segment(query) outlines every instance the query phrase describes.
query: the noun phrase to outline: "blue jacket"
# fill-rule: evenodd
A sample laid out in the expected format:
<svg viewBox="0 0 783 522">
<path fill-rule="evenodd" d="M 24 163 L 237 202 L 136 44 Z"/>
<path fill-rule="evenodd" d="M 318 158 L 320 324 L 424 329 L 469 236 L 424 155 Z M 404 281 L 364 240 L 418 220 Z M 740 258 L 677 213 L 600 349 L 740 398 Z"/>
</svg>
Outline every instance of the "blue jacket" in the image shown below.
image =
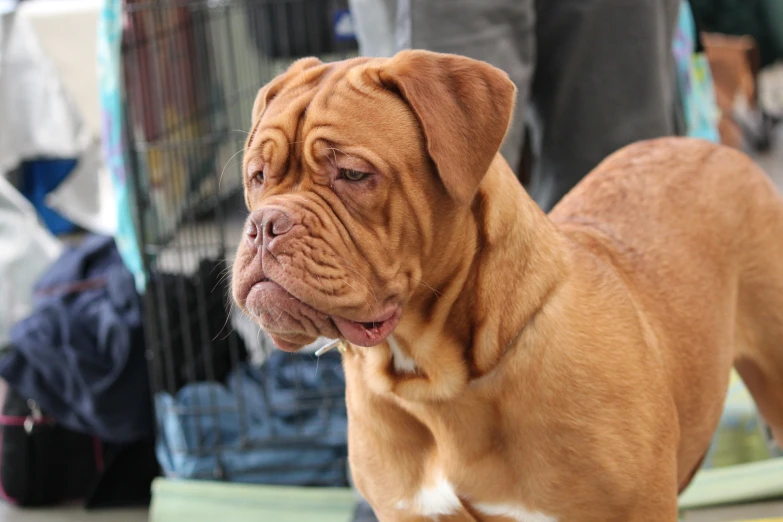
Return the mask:
<svg viewBox="0 0 783 522">
<path fill-rule="evenodd" d="M 0 360 L 0 375 L 20 394 L 36 401 L 45 412 L 67 428 L 99 437 L 106 442 L 127 443 L 153 436 L 152 408 L 145 355 L 141 305 L 132 276 L 123 263 L 111 237 L 91 236 L 78 246 L 65 252 L 39 281 L 34 290 L 34 309 L 30 316 L 16 324 L 11 331 L 10 340 L 14 350 Z"/>
</svg>

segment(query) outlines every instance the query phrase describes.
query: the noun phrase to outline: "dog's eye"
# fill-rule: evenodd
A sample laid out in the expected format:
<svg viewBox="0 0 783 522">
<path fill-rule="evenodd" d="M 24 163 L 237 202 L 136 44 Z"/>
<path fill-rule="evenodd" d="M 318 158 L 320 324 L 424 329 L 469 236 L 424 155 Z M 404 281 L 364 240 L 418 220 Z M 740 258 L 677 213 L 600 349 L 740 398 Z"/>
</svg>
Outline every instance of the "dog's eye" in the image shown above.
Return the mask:
<svg viewBox="0 0 783 522">
<path fill-rule="evenodd" d="M 363 180 L 369 176 L 370 174 L 359 171 L 351 169 L 340 169 L 340 176 L 344 179 L 351 182 L 358 182 Z"/>
<path fill-rule="evenodd" d="M 263 170 L 258 170 L 252 173 L 251 180 L 259 184 L 263 184 L 264 180 L 264 174 Z"/>
</svg>

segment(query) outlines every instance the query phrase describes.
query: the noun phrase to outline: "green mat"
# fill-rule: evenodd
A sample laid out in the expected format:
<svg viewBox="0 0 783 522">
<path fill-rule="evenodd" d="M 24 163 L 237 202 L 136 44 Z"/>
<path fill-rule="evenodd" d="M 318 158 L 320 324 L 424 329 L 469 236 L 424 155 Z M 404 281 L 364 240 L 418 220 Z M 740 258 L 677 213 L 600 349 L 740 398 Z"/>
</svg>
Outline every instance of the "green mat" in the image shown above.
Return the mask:
<svg viewBox="0 0 783 522">
<path fill-rule="evenodd" d="M 153 499 L 150 511 L 150 522 L 257 522 L 261 521 L 280 522 L 303 522 L 307 521 L 330 522 L 350 522 L 357 500 L 356 492 L 346 488 L 303 488 L 260 486 L 216 482 L 157 479 L 153 484 Z"/>
<path fill-rule="evenodd" d="M 341 488 L 295 488 L 245 485 L 215 482 L 157 479 L 153 485 L 153 500 L 150 516 L 150 522 L 247 522 L 253 521 L 298 522 L 314 520 L 321 522 L 350 522 L 357 498 L 353 490 Z M 783 497 L 783 457 L 750 463 L 701 471 L 680 499 L 680 509 L 685 510 L 741 502 L 758 501 Z"/>
<path fill-rule="evenodd" d="M 779 498 L 783 498 L 783 458 L 775 458 L 766 460 L 720 468 L 705 470 L 698 473 L 690 486 L 680 497 L 680 508 L 684 510 L 735 503 L 759 501 Z"/>
</svg>

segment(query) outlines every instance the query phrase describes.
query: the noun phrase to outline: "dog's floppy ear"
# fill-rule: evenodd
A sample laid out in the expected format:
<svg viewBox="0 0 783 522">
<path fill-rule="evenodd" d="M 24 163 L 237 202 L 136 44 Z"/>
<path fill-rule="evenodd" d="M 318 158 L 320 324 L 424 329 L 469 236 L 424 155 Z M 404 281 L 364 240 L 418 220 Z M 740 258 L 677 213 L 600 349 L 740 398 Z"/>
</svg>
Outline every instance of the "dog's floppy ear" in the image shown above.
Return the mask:
<svg viewBox="0 0 783 522">
<path fill-rule="evenodd" d="M 271 101 L 281 90 L 284 86 L 296 76 L 310 68 L 322 65 L 321 61 L 313 57 L 299 59 L 291 64 L 289 68 L 283 73 L 276 77 L 259 90 L 253 105 L 251 131 L 248 136 L 246 147 L 249 146 L 253 138 L 260 119 L 267 106 Z"/>
<path fill-rule="evenodd" d="M 500 147 L 510 124 L 517 89 L 506 73 L 484 62 L 460 56 L 414 50 L 401 52 L 381 66 L 378 73 L 383 86 L 399 93 L 409 105 L 420 122 L 431 158 L 448 193 L 460 203 L 469 203 Z"/>
</svg>

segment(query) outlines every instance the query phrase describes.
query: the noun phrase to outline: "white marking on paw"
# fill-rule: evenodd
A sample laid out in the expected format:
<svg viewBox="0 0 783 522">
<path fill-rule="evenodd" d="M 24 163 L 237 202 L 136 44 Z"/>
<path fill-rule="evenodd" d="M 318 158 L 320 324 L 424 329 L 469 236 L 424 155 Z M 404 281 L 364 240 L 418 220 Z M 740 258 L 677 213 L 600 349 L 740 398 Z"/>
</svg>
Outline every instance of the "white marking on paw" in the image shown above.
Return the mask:
<svg viewBox="0 0 783 522">
<path fill-rule="evenodd" d="M 557 522 L 556 518 L 540 512 L 531 512 L 518 505 L 504 504 L 478 503 L 474 505 L 475 509 L 489 516 L 504 517 L 512 520 L 516 522 Z"/>
<path fill-rule="evenodd" d="M 455 513 L 461 507 L 461 503 L 455 492 L 454 488 L 444 476 L 441 474 L 432 487 L 423 487 L 412 501 L 402 501 L 397 504 L 398 509 L 412 511 L 421 516 L 433 518 L 436 522 L 440 515 L 449 515 Z"/>
<path fill-rule="evenodd" d="M 406 374 L 414 374 L 417 372 L 415 361 L 410 357 L 404 353 L 396 341 L 392 336 L 389 336 L 387 340 L 391 350 L 394 369 L 397 373 Z"/>
</svg>

